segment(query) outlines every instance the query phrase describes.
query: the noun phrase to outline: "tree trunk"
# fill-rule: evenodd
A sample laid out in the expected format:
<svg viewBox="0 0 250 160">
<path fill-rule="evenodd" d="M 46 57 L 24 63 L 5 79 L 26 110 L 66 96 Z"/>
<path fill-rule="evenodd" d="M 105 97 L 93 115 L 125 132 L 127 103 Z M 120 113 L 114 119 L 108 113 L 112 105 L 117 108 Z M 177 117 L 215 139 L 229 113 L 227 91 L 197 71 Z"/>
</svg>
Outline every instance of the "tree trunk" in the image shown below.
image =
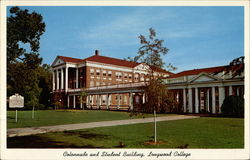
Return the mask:
<svg viewBox="0 0 250 160">
<path fill-rule="evenodd" d="M 154 107 L 154 141 L 156 144 L 157 140 L 157 134 L 156 121 L 156 111 Z"/>
</svg>

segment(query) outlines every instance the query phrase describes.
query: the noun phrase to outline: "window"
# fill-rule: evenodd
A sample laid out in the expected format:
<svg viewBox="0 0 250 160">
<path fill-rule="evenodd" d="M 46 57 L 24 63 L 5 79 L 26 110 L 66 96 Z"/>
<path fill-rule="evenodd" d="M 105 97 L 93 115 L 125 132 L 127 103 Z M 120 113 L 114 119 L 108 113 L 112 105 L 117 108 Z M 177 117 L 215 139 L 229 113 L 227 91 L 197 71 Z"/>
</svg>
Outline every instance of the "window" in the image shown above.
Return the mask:
<svg viewBox="0 0 250 160">
<path fill-rule="evenodd" d="M 139 79 L 139 75 L 137 74 L 135 74 L 135 77 L 134 77 L 137 82 Z"/>
<path fill-rule="evenodd" d="M 92 67 L 90 70 L 90 74 L 93 75 L 94 75 L 94 69 Z"/>
<path fill-rule="evenodd" d="M 129 79 L 132 79 L 132 74 L 129 74 Z"/>
<path fill-rule="evenodd" d="M 100 70 L 98 68 L 96 71 L 96 75 L 100 75 Z"/>
<path fill-rule="evenodd" d="M 100 84 L 100 82 L 96 82 L 96 86 L 99 86 Z"/>
<path fill-rule="evenodd" d="M 124 103 L 127 104 L 127 97 L 128 96 L 124 95 Z"/>
<path fill-rule="evenodd" d="M 111 77 L 112 75 L 112 71 L 108 71 L 108 76 Z"/>
<path fill-rule="evenodd" d="M 94 81 L 90 81 L 90 87 L 93 87 L 94 85 Z"/>
<path fill-rule="evenodd" d="M 127 78 L 128 74 L 126 73 L 124 73 L 124 78 Z"/>
<path fill-rule="evenodd" d="M 107 84 L 104 82 L 101 84 L 104 86 Z"/>
<path fill-rule="evenodd" d="M 105 76 L 107 75 L 106 70 L 103 70 L 102 72 L 104 77 Z"/>
<path fill-rule="evenodd" d="M 120 72 L 116 72 L 116 78 L 120 79 L 121 77 L 122 79 L 122 73 Z"/>
</svg>

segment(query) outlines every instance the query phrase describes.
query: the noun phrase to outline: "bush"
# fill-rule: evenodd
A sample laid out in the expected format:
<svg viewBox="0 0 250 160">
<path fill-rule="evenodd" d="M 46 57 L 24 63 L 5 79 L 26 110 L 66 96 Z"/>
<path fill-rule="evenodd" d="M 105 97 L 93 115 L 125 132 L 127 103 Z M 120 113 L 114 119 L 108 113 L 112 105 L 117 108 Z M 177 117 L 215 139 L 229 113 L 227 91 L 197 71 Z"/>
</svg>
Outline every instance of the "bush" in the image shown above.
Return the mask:
<svg viewBox="0 0 250 160">
<path fill-rule="evenodd" d="M 244 99 L 242 97 L 236 96 L 229 96 L 225 98 L 221 108 L 222 114 L 223 116 L 230 117 L 244 117 Z"/>
</svg>

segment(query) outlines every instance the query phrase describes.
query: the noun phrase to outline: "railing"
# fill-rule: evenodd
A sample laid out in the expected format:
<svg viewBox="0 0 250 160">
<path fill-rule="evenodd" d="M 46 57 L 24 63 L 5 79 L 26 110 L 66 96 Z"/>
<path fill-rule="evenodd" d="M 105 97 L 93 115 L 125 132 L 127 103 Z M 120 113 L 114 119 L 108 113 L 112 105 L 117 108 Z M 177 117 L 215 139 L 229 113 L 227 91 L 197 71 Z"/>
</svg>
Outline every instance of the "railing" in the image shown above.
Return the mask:
<svg viewBox="0 0 250 160">
<path fill-rule="evenodd" d="M 148 83 L 146 82 L 137 82 L 135 83 L 131 83 L 115 84 L 111 85 L 99 86 L 91 87 L 83 89 L 83 88 L 72 89 L 68 89 L 69 92 L 73 92 L 86 91 L 101 90 L 114 89 L 127 88 L 131 88 L 142 87 L 146 85 Z"/>
</svg>

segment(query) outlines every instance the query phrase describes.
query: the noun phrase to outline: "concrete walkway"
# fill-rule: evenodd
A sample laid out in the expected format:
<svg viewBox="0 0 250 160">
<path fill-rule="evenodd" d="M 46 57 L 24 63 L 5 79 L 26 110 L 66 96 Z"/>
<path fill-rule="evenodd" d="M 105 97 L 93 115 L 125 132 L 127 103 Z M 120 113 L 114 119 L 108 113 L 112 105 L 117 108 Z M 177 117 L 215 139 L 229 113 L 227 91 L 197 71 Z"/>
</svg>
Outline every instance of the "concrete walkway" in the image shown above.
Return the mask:
<svg viewBox="0 0 250 160">
<path fill-rule="evenodd" d="M 93 122 L 88 123 L 68 124 L 62 125 L 48 126 L 40 127 L 22 128 L 18 128 L 8 129 L 7 131 L 7 135 L 8 137 L 23 136 L 51 132 L 63 131 L 72 130 L 83 129 L 101 127 L 113 126 L 122 125 L 133 124 L 144 123 L 153 122 L 154 120 L 154 118 L 144 118 L 142 119 L 138 119 L 118 120 L 109 121 Z M 199 118 L 199 116 L 190 116 L 182 115 L 178 115 L 176 116 L 171 116 L 157 117 L 157 121 L 164 121 L 177 120 L 186 119 Z"/>
</svg>

